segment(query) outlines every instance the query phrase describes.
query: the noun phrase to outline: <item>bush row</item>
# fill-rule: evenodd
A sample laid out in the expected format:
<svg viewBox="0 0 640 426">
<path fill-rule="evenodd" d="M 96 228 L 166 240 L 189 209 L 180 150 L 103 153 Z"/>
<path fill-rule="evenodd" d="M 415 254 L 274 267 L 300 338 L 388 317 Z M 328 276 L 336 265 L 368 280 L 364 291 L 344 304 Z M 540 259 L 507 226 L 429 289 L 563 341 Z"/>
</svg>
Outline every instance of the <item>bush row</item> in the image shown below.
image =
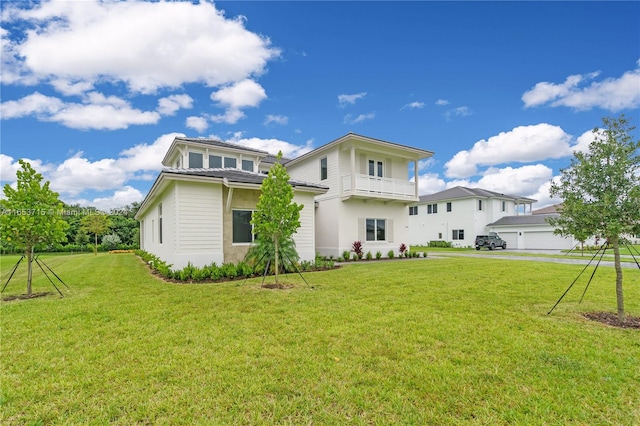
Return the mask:
<svg viewBox="0 0 640 426">
<path fill-rule="evenodd" d="M 197 267 L 189 262 L 183 269 L 172 269 L 172 265 L 168 264 L 155 255 L 142 250 L 135 250 L 135 253 L 156 273 L 168 279 L 187 282 L 195 282 L 208 280 L 219 281 L 260 276 L 265 272 L 262 270 L 258 270 L 246 262 L 232 263 L 225 263 L 218 265 L 214 262 L 208 265 L 201 267 Z M 318 258 L 314 262 L 310 261 L 303 261 L 298 265 L 299 271 L 309 271 L 329 269 L 334 267 L 334 261 L 327 261 Z"/>
</svg>

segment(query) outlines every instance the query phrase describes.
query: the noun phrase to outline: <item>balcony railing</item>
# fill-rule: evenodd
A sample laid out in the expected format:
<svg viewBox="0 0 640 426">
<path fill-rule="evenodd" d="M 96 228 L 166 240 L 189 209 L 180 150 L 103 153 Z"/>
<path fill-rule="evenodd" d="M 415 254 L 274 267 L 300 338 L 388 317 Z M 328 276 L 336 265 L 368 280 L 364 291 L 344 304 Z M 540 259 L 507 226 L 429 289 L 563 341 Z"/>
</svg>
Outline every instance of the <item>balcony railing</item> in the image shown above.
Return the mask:
<svg viewBox="0 0 640 426">
<path fill-rule="evenodd" d="M 352 188 L 352 175 L 346 175 L 342 177 L 342 188 L 343 196 L 362 196 L 368 198 L 384 198 L 389 199 L 412 200 L 416 200 L 415 189 L 415 183 L 404 180 L 377 177 L 361 174 L 355 174 L 355 188 Z"/>
</svg>

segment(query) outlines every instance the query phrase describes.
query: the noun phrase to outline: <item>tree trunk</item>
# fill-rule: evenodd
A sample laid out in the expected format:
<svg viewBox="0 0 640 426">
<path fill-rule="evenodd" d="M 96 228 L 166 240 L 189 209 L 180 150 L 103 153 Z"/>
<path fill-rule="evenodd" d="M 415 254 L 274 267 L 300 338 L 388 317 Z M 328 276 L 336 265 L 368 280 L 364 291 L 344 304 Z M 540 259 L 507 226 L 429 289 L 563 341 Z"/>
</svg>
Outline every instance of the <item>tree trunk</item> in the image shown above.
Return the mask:
<svg viewBox="0 0 640 426">
<path fill-rule="evenodd" d="M 30 296 L 32 295 L 32 271 L 33 251 L 33 247 L 27 247 L 26 249 L 27 263 L 28 268 L 27 287 L 27 295 Z"/>
<path fill-rule="evenodd" d="M 617 307 L 617 311 L 619 320 L 621 324 L 625 321 L 624 305 L 623 284 L 623 275 L 620 258 L 619 245 L 619 240 L 618 236 L 609 239 L 612 244 L 614 253 L 614 259 L 616 274 L 616 285 Z"/>
<path fill-rule="evenodd" d="M 278 284 L 278 278 L 279 262 L 279 258 L 278 254 L 279 250 L 278 244 L 278 240 L 276 237 L 274 240 L 274 245 L 275 251 L 274 249 L 275 265 L 275 283 Z"/>
<path fill-rule="evenodd" d="M 94 255 L 98 256 L 97 255 L 97 233 L 94 234 L 95 238 L 94 251 Z"/>
</svg>

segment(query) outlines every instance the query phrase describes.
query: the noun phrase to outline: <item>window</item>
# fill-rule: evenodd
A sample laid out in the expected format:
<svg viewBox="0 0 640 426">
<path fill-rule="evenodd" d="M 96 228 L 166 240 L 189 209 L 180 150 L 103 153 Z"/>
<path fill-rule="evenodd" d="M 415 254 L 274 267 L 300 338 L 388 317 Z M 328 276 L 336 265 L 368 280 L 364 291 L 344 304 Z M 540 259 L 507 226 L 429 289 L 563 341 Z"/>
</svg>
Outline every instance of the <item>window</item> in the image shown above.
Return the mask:
<svg viewBox="0 0 640 426">
<path fill-rule="evenodd" d="M 203 166 L 203 153 L 189 152 L 189 167 L 192 168 L 202 168 Z"/>
<path fill-rule="evenodd" d="M 452 212 L 452 204 L 451 202 L 447 202 L 446 205 L 446 211 L 448 212 Z"/>
<path fill-rule="evenodd" d="M 213 155 L 209 155 L 209 168 L 222 168 L 222 158 L 221 156 Z"/>
<path fill-rule="evenodd" d="M 506 212 L 506 201 L 502 201 L 501 204 L 501 210 L 502 212 Z"/>
<path fill-rule="evenodd" d="M 410 206 L 409 209 L 409 214 L 410 216 L 414 215 L 418 215 L 418 206 Z"/>
<path fill-rule="evenodd" d="M 229 157 L 224 157 L 224 167 L 227 168 L 236 168 L 237 166 L 237 162 L 235 158 Z"/>
<path fill-rule="evenodd" d="M 428 204 L 427 207 L 427 214 L 437 214 L 437 204 Z"/>
<path fill-rule="evenodd" d="M 462 229 L 458 230 L 452 230 L 452 239 L 455 240 L 464 240 L 464 230 Z"/>
<path fill-rule="evenodd" d="M 438 233 L 438 239 L 441 240 L 442 238 L 442 233 Z"/>
<path fill-rule="evenodd" d="M 328 162 L 326 157 L 320 159 L 320 179 L 322 180 L 326 180 L 328 176 Z"/>
<path fill-rule="evenodd" d="M 161 202 L 158 206 L 158 233 L 159 243 L 162 244 L 163 242 L 163 227 L 162 208 L 162 204 Z"/>
<path fill-rule="evenodd" d="M 483 205 L 482 200 L 478 200 L 478 210 L 481 211 L 483 210 Z"/>
<path fill-rule="evenodd" d="M 242 169 L 248 171 L 253 172 L 253 170 L 254 164 L 252 160 L 242 160 Z"/>
<path fill-rule="evenodd" d="M 386 225 L 386 219 L 366 219 L 366 241 L 386 241 L 386 235 L 385 231 Z"/>
<path fill-rule="evenodd" d="M 249 210 L 233 210 L 232 225 L 232 243 L 250 243 L 254 240 L 253 227 L 251 224 L 251 220 L 253 211 Z"/>
<path fill-rule="evenodd" d="M 369 160 L 368 165 L 369 165 L 368 169 L 368 173 L 370 177 L 371 176 L 383 177 L 383 161 Z"/>
</svg>

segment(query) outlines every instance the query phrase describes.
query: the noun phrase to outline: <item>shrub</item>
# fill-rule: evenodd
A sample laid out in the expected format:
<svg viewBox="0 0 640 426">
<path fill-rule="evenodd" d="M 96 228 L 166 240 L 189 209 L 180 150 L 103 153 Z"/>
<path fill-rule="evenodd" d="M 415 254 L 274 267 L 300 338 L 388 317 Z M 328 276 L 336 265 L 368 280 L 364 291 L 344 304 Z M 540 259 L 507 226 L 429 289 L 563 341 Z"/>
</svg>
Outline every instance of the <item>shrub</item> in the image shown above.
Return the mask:
<svg viewBox="0 0 640 426">
<path fill-rule="evenodd" d="M 383 254 L 379 251 L 377 251 L 375 257 L 377 260 L 381 259 L 382 255 Z"/>
<path fill-rule="evenodd" d="M 405 243 L 401 243 L 399 247 L 399 255 L 402 256 L 404 255 L 406 258 L 406 254 L 408 250 L 408 248 Z"/>
<path fill-rule="evenodd" d="M 372 260 L 373 258 L 373 257 L 370 251 L 369 250 L 366 254 L 366 260 Z"/>
<path fill-rule="evenodd" d="M 356 261 L 360 258 L 356 253 L 353 253 L 352 258 L 355 262 Z"/>
<path fill-rule="evenodd" d="M 362 242 L 358 241 L 356 241 L 352 243 L 352 249 L 351 251 L 356 255 L 358 259 L 362 259 L 363 255 Z"/>
<path fill-rule="evenodd" d="M 433 240 L 428 242 L 428 247 L 443 248 L 452 248 L 452 243 L 450 242 L 438 240 Z"/>
<path fill-rule="evenodd" d="M 224 263 L 221 267 L 221 271 L 224 278 L 228 278 L 231 279 L 235 278 L 238 274 L 236 265 L 232 263 Z"/>
<path fill-rule="evenodd" d="M 120 238 L 117 234 L 113 233 L 114 234 L 105 235 L 102 239 L 102 246 L 103 246 L 105 250 L 112 250 L 116 249 L 119 244 L 121 243 L 121 239 Z"/>
<path fill-rule="evenodd" d="M 346 250 L 345 250 L 342 255 L 343 260 L 345 261 L 349 261 L 350 257 L 350 252 Z"/>
<path fill-rule="evenodd" d="M 388 258 L 391 259 L 393 259 L 395 255 L 395 252 L 393 250 L 389 250 L 388 254 Z"/>
</svg>

